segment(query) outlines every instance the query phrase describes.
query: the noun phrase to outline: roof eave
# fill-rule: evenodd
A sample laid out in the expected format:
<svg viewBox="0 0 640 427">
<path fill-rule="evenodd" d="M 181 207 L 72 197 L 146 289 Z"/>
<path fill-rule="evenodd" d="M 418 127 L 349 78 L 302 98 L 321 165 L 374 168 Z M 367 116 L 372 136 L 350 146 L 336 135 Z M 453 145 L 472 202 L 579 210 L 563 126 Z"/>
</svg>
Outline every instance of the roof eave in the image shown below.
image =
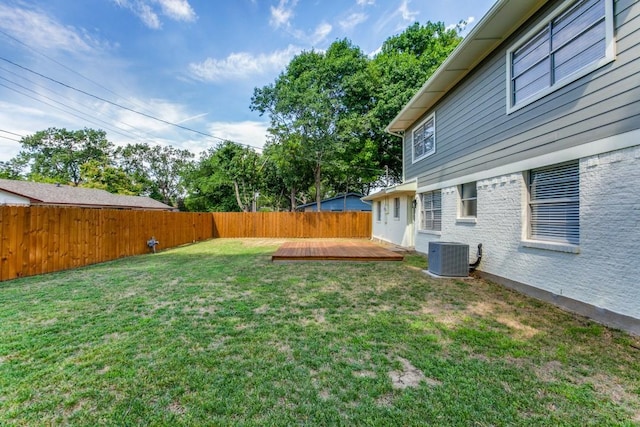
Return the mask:
<svg viewBox="0 0 640 427">
<path fill-rule="evenodd" d="M 457 84 L 527 20 L 545 4 L 548 0 L 498 0 L 479 22 L 404 107 L 384 130 L 391 134 L 397 134 L 403 132 L 428 111 L 450 90 Z"/>
</svg>

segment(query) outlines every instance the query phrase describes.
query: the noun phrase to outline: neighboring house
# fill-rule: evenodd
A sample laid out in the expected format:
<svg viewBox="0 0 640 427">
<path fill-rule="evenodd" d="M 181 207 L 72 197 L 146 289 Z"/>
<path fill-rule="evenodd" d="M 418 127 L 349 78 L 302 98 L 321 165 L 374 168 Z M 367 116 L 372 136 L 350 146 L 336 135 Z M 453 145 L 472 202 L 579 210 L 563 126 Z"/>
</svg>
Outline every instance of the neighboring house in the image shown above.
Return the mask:
<svg viewBox="0 0 640 427">
<path fill-rule="evenodd" d="M 414 246 L 416 201 L 415 197 L 416 191 L 416 180 L 389 187 L 361 199 L 365 201 L 370 201 L 373 203 L 372 216 L 372 237 L 377 240 L 388 242 L 396 245 L 411 248 Z"/>
<path fill-rule="evenodd" d="M 347 193 L 345 194 L 341 194 L 334 197 L 325 199 L 321 201 L 321 211 L 371 211 L 371 204 L 361 200 L 363 194 L 355 193 Z M 296 208 L 298 211 L 311 212 L 317 210 L 317 202 L 300 205 Z"/>
<path fill-rule="evenodd" d="M 415 249 L 427 254 L 430 241 L 453 241 L 470 244 L 470 258 L 474 258 L 477 244 L 483 243 L 484 255 L 478 271 L 495 281 L 601 321 L 640 334 L 640 262 L 636 260 L 640 245 L 640 3 L 635 0 L 585 0 L 579 1 L 499 0 L 388 126 L 387 131 L 403 138 L 403 180 L 416 183 Z"/>
<path fill-rule="evenodd" d="M 158 210 L 172 211 L 174 208 L 148 197 L 132 196 L 113 194 L 104 190 L 62 185 L 0 179 L 0 205 L 45 206 L 67 206 L 91 208 Z"/>
</svg>

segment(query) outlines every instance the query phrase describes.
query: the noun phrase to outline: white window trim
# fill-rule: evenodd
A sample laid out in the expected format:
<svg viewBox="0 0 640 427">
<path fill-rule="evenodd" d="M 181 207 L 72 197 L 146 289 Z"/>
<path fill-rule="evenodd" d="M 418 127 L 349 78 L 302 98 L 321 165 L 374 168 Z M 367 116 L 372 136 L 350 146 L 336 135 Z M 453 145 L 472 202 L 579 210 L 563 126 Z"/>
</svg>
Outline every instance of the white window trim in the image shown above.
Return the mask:
<svg viewBox="0 0 640 427">
<path fill-rule="evenodd" d="M 436 153 L 437 137 L 435 112 L 433 112 L 422 121 L 418 125 L 414 127 L 411 133 L 411 147 L 410 145 L 412 156 L 412 163 L 415 163 Z M 416 129 L 424 125 L 424 124 L 430 120 L 433 120 L 433 130 L 434 128 L 433 136 L 434 142 L 432 150 L 416 158 L 415 156 L 414 141 L 414 134 Z"/>
<path fill-rule="evenodd" d="M 615 60 L 614 17 L 613 0 L 605 0 L 605 57 L 598 61 L 593 63 L 558 81 L 551 86 L 539 92 L 524 100 L 516 105 L 512 105 L 513 94 L 511 82 L 512 78 L 511 59 L 513 52 L 528 42 L 536 34 L 562 13 L 575 4 L 575 1 L 570 2 L 566 2 L 557 8 L 543 21 L 528 32 L 507 50 L 506 57 L 506 113 L 510 114 L 536 101 L 590 73 Z"/>
<path fill-rule="evenodd" d="M 526 197 L 523 198 L 523 214 L 522 218 L 524 223 L 522 238 L 521 236 L 520 246 L 524 248 L 529 248 L 576 254 L 580 254 L 580 245 L 564 242 L 558 242 L 542 240 L 535 240 L 530 237 L 531 233 L 531 215 L 529 203 L 530 199 L 529 183 L 530 179 L 530 170 L 522 171 L 523 180 L 526 190 Z"/>
<path fill-rule="evenodd" d="M 477 192 L 477 181 L 472 181 L 470 182 L 466 182 L 462 184 L 459 184 L 456 188 L 458 199 L 458 210 L 456 220 L 456 222 L 461 223 L 477 223 L 477 199 L 478 201 Z M 463 214 L 464 208 L 464 204 L 462 190 L 463 185 L 468 185 L 470 184 L 474 184 L 476 188 L 476 198 L 475 196 L 476 204 L 476 214 L 471 216 L 464 216 Z"/>
<path fill-rule="evenodd" d="M 401 208 L 402 202 L 400 197 L 395 197 L 393 200 L 393 218 L 395 221 L 399 221 L 401 216 Z M 398 202 L 397 211 L 396 210 L 396 201 Z"/>
<path fill-rule="evenodd" d="M 420 233 L 433 234 L 437 235 L 441 235 L 443 222 L 442 217 L 442 211 L 443 213 L 442 204 L 442 189 L 437 189 L 439 190 L 434 190 L 420 194 L 419 200 L 420 206 L 420 216 L 419 220 L 420 222 L 418 226 Z M 424 203 L 423 198 L 425 194 L 431 193 L 435 193 L 440 192 L 440 229 L 436 230 L 437 229 L 427 229 L 423 228 L 424 212 Z"/>
</svg>

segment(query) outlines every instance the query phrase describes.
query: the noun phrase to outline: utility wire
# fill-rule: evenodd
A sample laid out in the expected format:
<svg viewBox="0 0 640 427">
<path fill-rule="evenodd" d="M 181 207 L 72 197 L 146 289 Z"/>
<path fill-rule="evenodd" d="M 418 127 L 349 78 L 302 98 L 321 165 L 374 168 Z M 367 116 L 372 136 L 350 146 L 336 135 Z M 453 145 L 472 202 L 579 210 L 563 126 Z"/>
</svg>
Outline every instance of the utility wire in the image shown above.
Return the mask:
<svg viewBox="0 0 640 427">
<path fill-rule="evenodd" d="M 204 136 L 222 141 L 227 141 L 227 139 L 203 132 L 175 123 L 133 109 L 82 90 L 50 77 L 33 70 L 27 67 L 18 64 L 4 57 L 0 57 L 1 60 L 33 74 L 37 75 L 52 82 L 88 96 L 117 107 L 145 117 L 175 127 Z M 247 144 L 240 144 L 254 149 L 261 150 L 261 148 Z"/>
<path fill-rule="evenodd" d="M 37 98 L 6 85 L 0 82 L 0 87 L 4 87 L 26 97 L 42 103 L 46 105 L 59 111 L 63 112 L 72 116 L 96 125 L 100 126 L 100 123 L 98 123 L 94 120 L 90 118 L 84 117 L 74 113 L 70 112 L 50 103 Z M 131 135 L 127 135 L 112 128 L 109 130 L 127 138 L 131 138 Z M 74 109 L 72 107 L 64 106 L 70 109 Z"/>
<path fill-rule="evenodd" d="M 0 34 L 1 34 L 32 51 L 40 55 L 63 68 L 68 71 L 92 83 L 98 87 L 120 98 L 126 98 L 111 90 L 105 86 L 98 82 L 88 77 L 59 61 L 32 47 L 15 37 L 1 30 L 0 29 Z M 150 105 L 149 104 L 144 106 L 150 110 L 154 109 Z M 134 102 L 134 104 L 141 105 Z"/>
<path fill-rule="evenodd" d="M 1 135 L 0 134 L 0 138 L 6 139 L 11 141 L 20 142 L 20 140 L 13 138 L 8 137 Z"/>
<path fill-rule="evenodd" d="M 20 137 L 20 138 L 24 138 L 24 136 L 13 132 L 1 129 L 0 128 L 0 132 L 8 133 L 9 134 Z"/>
<path fill-rule="evenodd" d="M 137 139 L 144 139 L 144 138 L 128 130 L 116 126 L 115 128 L 128 133 L 128 136 L 111 127 L 110 123 L 97 117 L 93 117 L 87 114 L 83 111 L 40 93 L 7 78 L 0 76 L 0 79 L 10 83 L 22 89 L 53 102 L 78 113 L 85 117 L 82 119 L 100 125 L 90 119 L 94 119 L 102 123 L 103 127 L 128 138 Z M 40 87 L 51 92 L 60 98 L 64 98 L 72 102 L 76 102 L 63 95 L 50 90 L 44 86 L 36 83 L 25 78 L 27 81 L 35 86 Z M 43 103 L 46 105 L 50 106 L 52 105 L 41 100 L 27 95 L 14 89 L 9 88 L 22 95 Z M 122 124 L 127 126 L 132 129 L 136 129 L 140 132 L 145 133 L 146 132 L 134 126 L 124 122 L 119 122 Z M 80 104 L 79 105 L 91 111 L 91 107 Z M 17 76 L 17 74 L 0 67 L 2 69 Z M 155 142 L 148 139 L 149 142 Z M 2 85 L 5 87 L 10 88 L 8 86 Z"/>
</svg>

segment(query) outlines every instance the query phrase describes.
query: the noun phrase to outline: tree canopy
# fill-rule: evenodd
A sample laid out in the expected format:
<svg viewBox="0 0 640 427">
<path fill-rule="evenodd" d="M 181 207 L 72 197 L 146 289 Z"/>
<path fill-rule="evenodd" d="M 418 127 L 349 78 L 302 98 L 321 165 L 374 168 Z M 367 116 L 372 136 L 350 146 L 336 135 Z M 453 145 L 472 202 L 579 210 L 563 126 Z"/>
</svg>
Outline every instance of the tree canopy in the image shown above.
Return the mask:
<svg viewBox="0 0 640 427">
<path fill-rule="evenodd" d="M 415 23 L 402 32 L 387 39 L 374 57 L 369 56 L 347 39 L 336 40 L 324 51 L 314 50 L 302 52 L 294 57 L 273 83 L 254 88 L 249 108 L 269 118 L 268 141 L 261 153 L 230 140 L 211 147 L 196 159 L 188 150 L 154 144 L 134 143 L 116 147 L 107 137 L 105 131 L 92 129 L 72 130 L 50 128 L 21 139 L 22 149 L 16 157 L 0 164 L 0 178 L 67 183 L 72 185 L 99 188 L 116 193 L 149 196 L 168 204 L 191 210 L 208 211 L 249 211 L 257 209 L 295 209 L 297 205 L 352 191 L 368 194 L 372 188 L 400 180 L 402 169 L 402 143 L 397 137 L 385 133 L 385 128 L 461 40 L 459 28 L 447 29 L 443 23 Z"/>
</svg>

